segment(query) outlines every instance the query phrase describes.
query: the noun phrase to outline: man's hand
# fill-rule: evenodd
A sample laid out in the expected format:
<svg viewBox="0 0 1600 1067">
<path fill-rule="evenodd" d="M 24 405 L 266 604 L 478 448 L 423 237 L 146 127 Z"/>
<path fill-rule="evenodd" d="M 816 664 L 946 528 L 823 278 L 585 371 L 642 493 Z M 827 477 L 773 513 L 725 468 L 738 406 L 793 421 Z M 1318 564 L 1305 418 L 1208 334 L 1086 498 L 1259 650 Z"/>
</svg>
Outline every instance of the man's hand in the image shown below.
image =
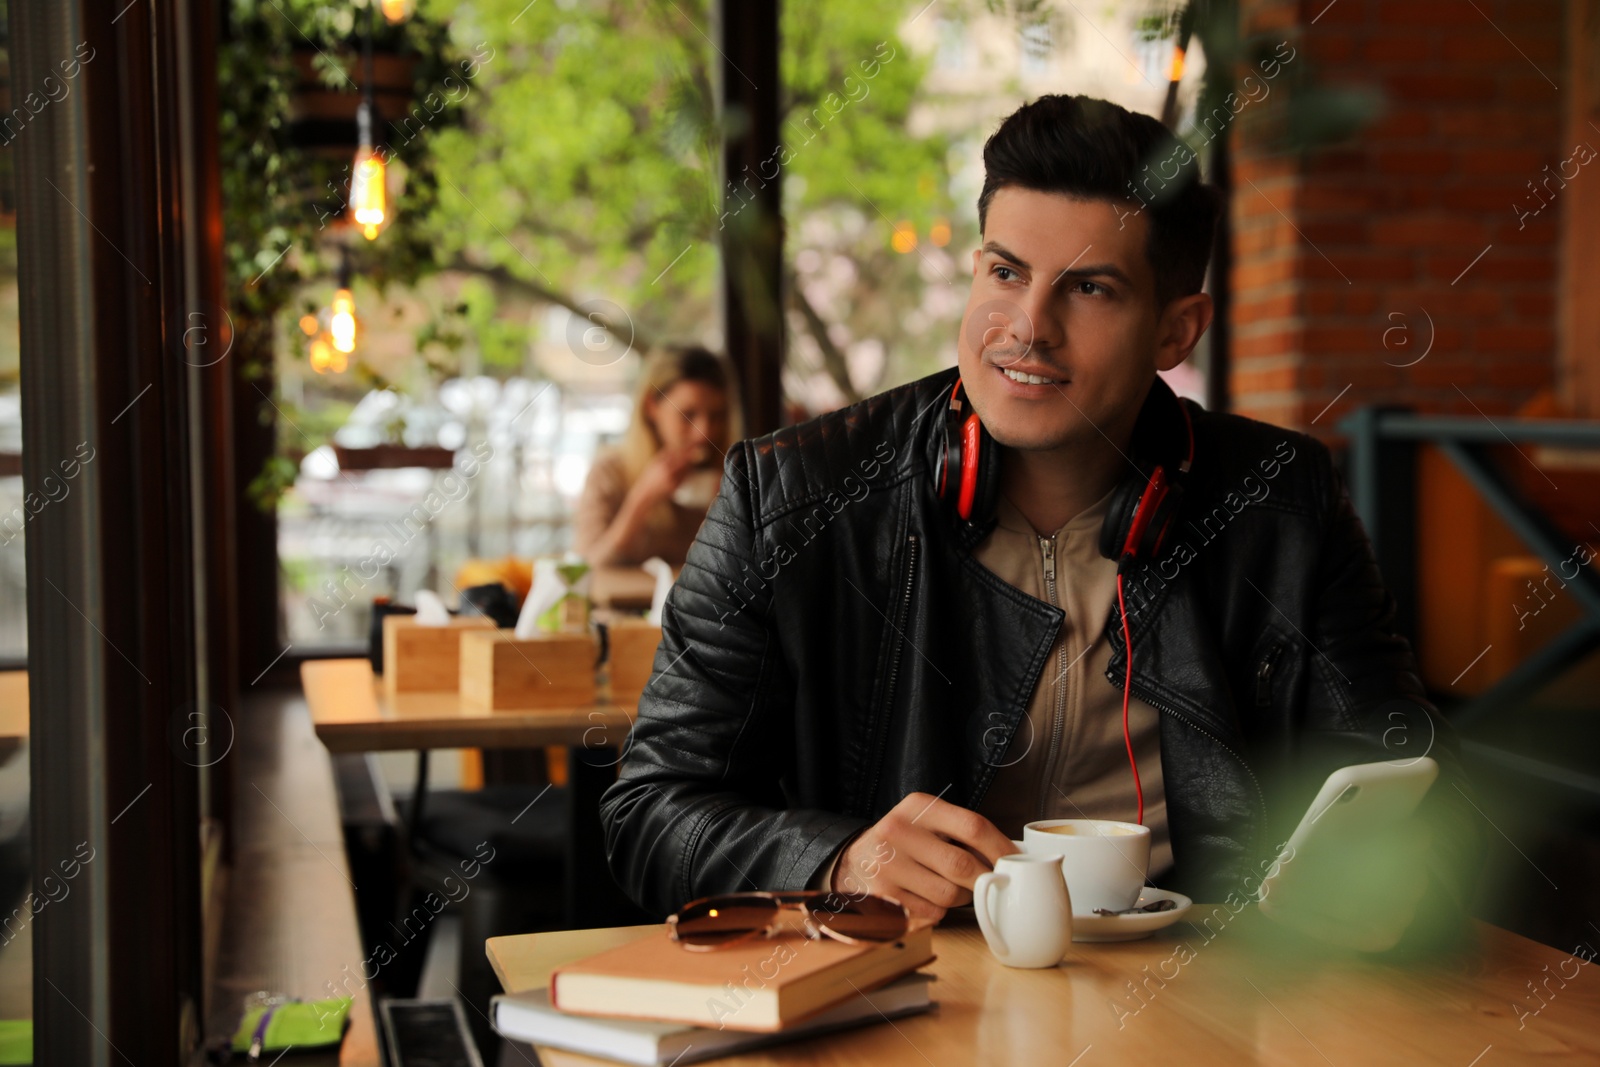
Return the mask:
<svg viewBox="0 0 1600 1067">
<path fill-rule="evenodd" d="M 911 793 L 846 847 L 833 871 L 832 891 L 855 896 L 870 893 L 899 901 L 914 918 L 941 919 L 947 909 L 972 902 L 971 891 L 977 876 L 991 870 L 998 857 L 1018 851 L 1017 847 L 983 816 L 928 794 Z"/>
<path fill-rule="evenodd" d="M 1424 824 L 1413 819 L 1387 830 L 1355 840 L 1316 843 L 1328 847 L 1304 849 L 1282 863 L 1276 875 L 1263 883 L 1260 911 L 1278 923 L 1329 944 L 1365 952 L 1380 952 L 1394 947 L 1413 922 L 1427 887 L 1426 859 L 1430 837 Z"/>
</svg>

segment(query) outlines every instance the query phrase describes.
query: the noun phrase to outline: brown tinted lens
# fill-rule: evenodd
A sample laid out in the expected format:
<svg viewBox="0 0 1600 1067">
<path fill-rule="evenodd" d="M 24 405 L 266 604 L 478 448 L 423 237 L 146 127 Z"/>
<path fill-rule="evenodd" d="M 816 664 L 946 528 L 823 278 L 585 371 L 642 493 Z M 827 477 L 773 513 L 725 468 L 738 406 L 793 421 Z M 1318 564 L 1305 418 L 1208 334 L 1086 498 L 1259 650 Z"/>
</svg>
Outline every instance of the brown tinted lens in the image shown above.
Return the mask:
<svg viewBox="0 0 1600 1067">
<path fill-rule="evenodd" d="M 779 909 L 778 901 L 769 898 L 724 896 L 708 898 L 694 902 L 679 911 L 675 928 L 677 940 L 690 944 L 712 946 L 731 941 L 763 930 L 770 925 Z"/>
<path fill-rule="evenodd" d="M 892 941 L 907 933 L 909 923 L 907 914 L 902 906 L 884 898 L 868 895 L 857 898 L 835 893 L 831 893 L 808 905 L 813 921 L 819 926 L 853 939 L 865 941 Z"/>
</svg>

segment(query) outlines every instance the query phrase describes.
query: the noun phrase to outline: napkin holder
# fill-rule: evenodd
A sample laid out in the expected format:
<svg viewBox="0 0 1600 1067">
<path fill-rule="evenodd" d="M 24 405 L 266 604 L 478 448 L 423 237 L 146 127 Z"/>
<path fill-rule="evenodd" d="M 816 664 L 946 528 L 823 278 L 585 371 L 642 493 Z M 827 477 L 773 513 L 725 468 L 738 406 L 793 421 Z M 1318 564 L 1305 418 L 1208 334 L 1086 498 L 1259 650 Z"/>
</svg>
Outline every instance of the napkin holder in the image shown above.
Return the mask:
<svg viewBox="0 0 1600 1067">
<path fill-rule="evenodd" d="M 596 700 L 595 667 L 598 646 L 593 634 L 543 634 L 519 639 L 512 631 L 491 629 L 462 631 L 459 640 L 459 688 L 464 704 L 487 710 L 520 710 L 534 708 L 566 708 L 593 705 Z"/>
<path fill-rule="evenodd" d="M 431 691 L 455 691 L 460 683 L 460 637 L 463 632 L 493 628 L 493 621 L 482 617 L 452 617 L 446 626 L 419 624 L 413 615 L 388 615 L 383 618 L 383 647 L 384 681 L 388 693 Z"/>
</svg>

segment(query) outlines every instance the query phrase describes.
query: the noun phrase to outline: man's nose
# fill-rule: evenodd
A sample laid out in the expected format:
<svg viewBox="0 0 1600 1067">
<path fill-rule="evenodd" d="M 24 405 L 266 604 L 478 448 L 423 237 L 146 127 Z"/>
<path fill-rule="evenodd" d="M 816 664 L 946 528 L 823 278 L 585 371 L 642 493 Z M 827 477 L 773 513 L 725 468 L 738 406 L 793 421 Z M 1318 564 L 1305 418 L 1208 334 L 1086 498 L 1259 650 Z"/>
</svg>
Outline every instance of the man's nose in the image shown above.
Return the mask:
<svg viewBox="0 0 1600 1067">
<path fill-rule="evenodd" d="M 1060 346 L 1062 339 L 1062 330 L 1053 308 L 1053 292 L 1047 287 L 1033 286 L 1017 305 L 1016 313 L 1012 316 L 1011 331 L 1018 344 L 1029 350 L 1052 350 Z"/>
</svg>

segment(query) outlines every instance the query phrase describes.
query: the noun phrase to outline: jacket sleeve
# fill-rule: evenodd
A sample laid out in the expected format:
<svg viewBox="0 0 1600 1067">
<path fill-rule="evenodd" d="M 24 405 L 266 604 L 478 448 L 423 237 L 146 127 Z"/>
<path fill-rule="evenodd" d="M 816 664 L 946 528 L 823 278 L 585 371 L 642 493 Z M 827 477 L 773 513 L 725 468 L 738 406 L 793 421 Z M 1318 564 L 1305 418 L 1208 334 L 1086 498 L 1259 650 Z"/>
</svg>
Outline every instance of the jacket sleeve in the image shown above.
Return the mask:
<svg viewBox="0 0 1600 1067">
<path fill-rule="evenodd" d="M 603 794 L 600 811 L 610 869 L 624 891 L 645 910 L 663 916 L 690 900 L 716 892 L 805 889 L 844 842 L 865 822 L 823 810 L 787 807 L 780 782 L 788 769 L 795 711 L 794 692 L 774 617 L 773 582 L 761 579 L 762 535 L 755 527 L 749 442 L 742 442 L 729 452 L 720 489 L 664 607 L 662 639 L 624 751 L 617 781 Z"/>
<path fill-rule="evenodd" d="M 1305 765 L 1318 768 L 1312 791 L 1335 766 L 1384 760 L 1401 763 L 1427 755 L 1438 762 L 1440 773 L 1418 812 L 1432 837 L 1427 862 L 1431 883 L 1415 927 L 1401 946 L 1419 947 L 1455 935 L 1469 914 L 1470 897 L 1484 853 L 1485 830 L 1462 765 L 1459 743 L 1451 726 L 1427 698 L 1409 642 L 1393 630 L 1396 601 L 1383 582 L 1369 539 L 1351 503 L 1346 484 L 1325 448 L 1318 447 L 1322 513 L 1326 517 L 1316 572 L 1315 610 L 1308 636 L 1313 644 L 1301 739 Z"/>
</svg>

